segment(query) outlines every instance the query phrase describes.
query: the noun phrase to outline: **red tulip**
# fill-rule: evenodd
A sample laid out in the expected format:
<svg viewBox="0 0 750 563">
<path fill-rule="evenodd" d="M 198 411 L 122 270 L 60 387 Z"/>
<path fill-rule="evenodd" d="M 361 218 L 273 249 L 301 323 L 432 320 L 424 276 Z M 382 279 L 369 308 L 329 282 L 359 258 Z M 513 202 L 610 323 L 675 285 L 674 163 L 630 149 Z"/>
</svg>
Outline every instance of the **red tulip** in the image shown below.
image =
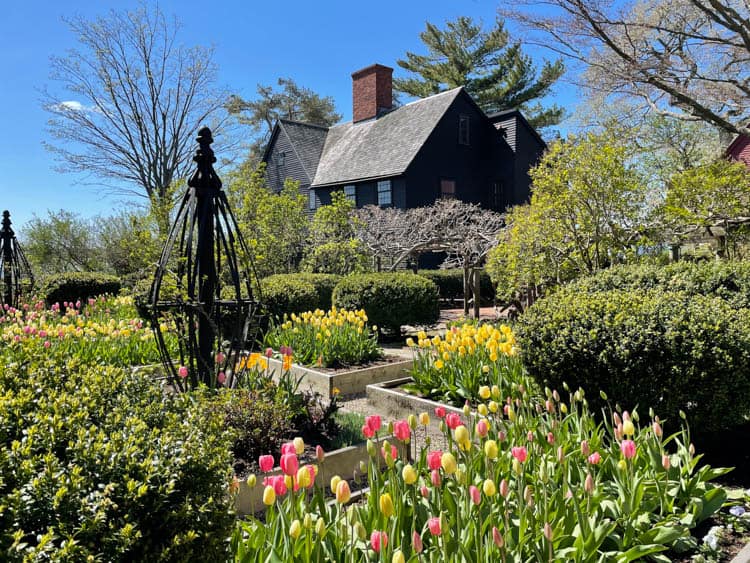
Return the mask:
<svg viewBox="0 0 750 563">
<path fill-rule="evenodd" d="M 274 465 L 274 459 L 272 455 L 263 455 L 259 457 L 259 466 L 262 472 L 268 472 L 272 470 Z"/>
</svg>

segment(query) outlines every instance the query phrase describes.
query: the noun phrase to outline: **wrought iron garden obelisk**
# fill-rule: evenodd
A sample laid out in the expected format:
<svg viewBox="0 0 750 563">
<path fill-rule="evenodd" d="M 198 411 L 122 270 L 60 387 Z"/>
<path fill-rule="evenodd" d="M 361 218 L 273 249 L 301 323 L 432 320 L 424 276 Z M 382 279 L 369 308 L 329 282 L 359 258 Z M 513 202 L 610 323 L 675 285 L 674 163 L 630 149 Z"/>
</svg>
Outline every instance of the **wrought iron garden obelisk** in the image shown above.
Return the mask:
<svg viewBox="0 0 750 563">
<path fill-rule="evenodd" d="M 193 159 L 197 165 L 178 210 L 154 277 L 147 303 L 163 362 L 169 378 L 181 391 L 204 383 L 210 387 L 233 384 L 245 368 L 244 351 L 253 338 L 259 323 L 259 300 L 253 297 L 258 285 L 247 249 L 230 208 L 220 179 L 212 166 L 216 159 L 210 146 L 213 141 L 210 129 L 204 127 L 198 133 L 197 141 L 199 146 Z"/>
<path fill-rule="evenodd" d="M 4 306 L 17 307 L 21 296 L 33 289 L 34 280 L 32 271 L 12 228 L 9 211 L 5 210 L 2 215 L 2 222 L 0 228 L 0 304 Z"/>
</svg>

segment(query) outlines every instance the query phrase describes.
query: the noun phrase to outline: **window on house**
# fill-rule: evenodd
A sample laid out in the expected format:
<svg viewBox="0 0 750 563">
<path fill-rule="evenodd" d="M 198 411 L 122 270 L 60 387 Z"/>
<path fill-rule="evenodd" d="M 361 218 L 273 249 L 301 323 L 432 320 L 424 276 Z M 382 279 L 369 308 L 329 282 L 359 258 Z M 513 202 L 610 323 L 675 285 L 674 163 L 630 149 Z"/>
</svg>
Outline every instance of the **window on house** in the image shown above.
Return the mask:
<svg viewBox="0 0 750 563">
<path fill-rule="evenodd" d="M 347 199 L 351 201 L 356 205 L 357 200 L 356 199 L 356 186 L 354 185 L 345 185 L 344 188 L 344 193 Z"/>
<path fill-rule="evenodd" d="M 284 152 L 279 152 L 276 157 L 276 166 L 280 168 L 284 166 L 285 164 L 286 153 Z"/>
<path fill-rule="evenodd" d="M 492 185 L 492 198 L 491 205 L 492 209 L 499 211 L 502 210 L 503 204 L 504 203 L 503 199 L 502 184 L 498 182 L 494 182 Z"/>
<path fill-rule="evenodd" d="M 440 196 L 443 198 L 455 198 L 456 189 L 455 180 L 447 179 L 440 179 Z"/>
<path fill-rule="evenodd" d="M 391 180 L 385 180 L 383 181 L 378 181 L 377 186 L 378 206 L 388 206 L 392 205 L 392 187 Z"/>
<path fill-rule="evenodd" d="M 460 115 L 459 117 L 458 140 L 459 144 L 464 145 L 470 145 L 470 119 L 468 115 Z"/>
<path fill-rule="evenodd" d="M 308 201 L 309 209 L 314 210 L 316 209 L 316 198 L 314 190 L 310 189 L 308 195 Z"/>
</svg>

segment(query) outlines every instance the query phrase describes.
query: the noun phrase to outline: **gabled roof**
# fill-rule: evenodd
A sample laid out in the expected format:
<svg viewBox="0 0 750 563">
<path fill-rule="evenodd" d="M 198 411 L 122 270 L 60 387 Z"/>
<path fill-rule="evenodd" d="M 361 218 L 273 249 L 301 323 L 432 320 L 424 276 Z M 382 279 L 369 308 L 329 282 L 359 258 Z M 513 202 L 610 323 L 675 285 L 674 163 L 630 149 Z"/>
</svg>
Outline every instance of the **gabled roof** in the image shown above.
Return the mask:
<svg viewBox="0 0 750 563">
<path fill-rule="evenodd" d="M 312 183 L 314 187 L 400 175 L 406 170 L 450 106 L 464 89 L 460 87 L 406 104 L 374 119 L 355 123 L 346 123 L 329 128 Z"/>
<path fill-rule="evenodd" d="M 488 119 L 494 124 L 506 121 L 512 119 L 514 119 L 524 125 L 527 130 L 536 138 L 541 147 L 546 148 L 547 145 L 538 132 L 528 121 L 519 109 L 507 109 L 509 110 L 504 110 L 487 115 Z M 512 147 L 515 152 L 515 143 L 512 143 Z"/>
<path fill-rule="evenodd" d="M 287 119 L 279 119 L 275 126 L 270 140 L 261 159 L 266 163 L 269 156 L 269 151 L 278 135 L 286 135 L 296 155 L 302 164 L 308 178 L 308 184 L 314 178 L 328 132 L 328 128 Z"/>
</svg>

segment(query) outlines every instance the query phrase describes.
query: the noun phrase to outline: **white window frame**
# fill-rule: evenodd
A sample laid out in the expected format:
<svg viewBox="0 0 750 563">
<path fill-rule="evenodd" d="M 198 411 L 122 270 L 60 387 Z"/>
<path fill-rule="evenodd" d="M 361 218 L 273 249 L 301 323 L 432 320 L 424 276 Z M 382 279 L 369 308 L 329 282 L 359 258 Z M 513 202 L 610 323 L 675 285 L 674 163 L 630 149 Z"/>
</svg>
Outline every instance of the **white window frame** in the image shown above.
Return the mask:
<svg viewBox="0 0 750 563">
<path fill-rule="evenodd" d="M 391 180 L 382 180 L 377 182 L 377 197 L 378 205 L 382 207 L 391 206 L 393 205 L 392 182 Z M 387 202 L 385 196 L 387 193 Z"/>
</svg>

